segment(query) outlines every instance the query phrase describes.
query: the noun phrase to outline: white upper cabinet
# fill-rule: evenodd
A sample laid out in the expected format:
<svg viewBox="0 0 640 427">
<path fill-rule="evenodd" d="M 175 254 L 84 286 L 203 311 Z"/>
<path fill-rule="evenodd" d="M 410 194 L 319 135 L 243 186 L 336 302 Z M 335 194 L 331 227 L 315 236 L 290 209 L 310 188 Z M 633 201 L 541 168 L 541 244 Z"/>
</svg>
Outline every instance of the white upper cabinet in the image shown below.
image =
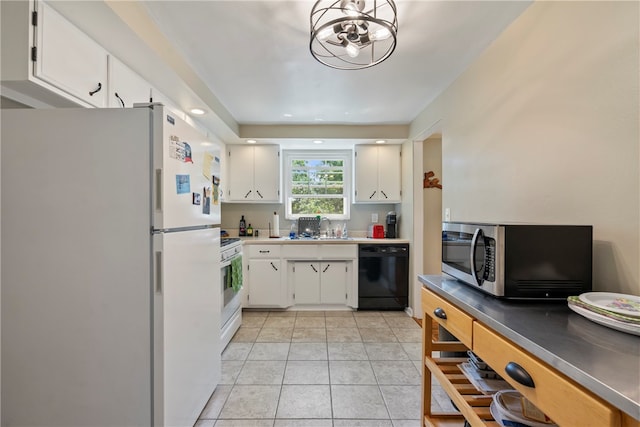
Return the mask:
<svg viewBox="0 0 640 427">
<path fill-rule="evenodd" d="M 280 203 L 280 149 L 278 145 L 227 145 L 227 159 L 228 163 L 227 174 L 227 192 L 225 202 L 248 202 L 255 203 L 259 202 Z"/>
<path fill-rule="evenodd" d="M 152 95 L 152 86 L 142 77 L 129 68 L 116 58 L 109 55 L 109 78 L 108 107 L 119 108 L 128 108 L 133 107 L 133 103 L 144 103 L 149 102 Z"/>
<path fill-rule="evenodd" d="M 401 145 L 356 145 L 355 150 L 355 172 L 354 199 L 356 203 L 401 203 Z"/>
<path fill-rule="evenodd" d="M 107 107 L 107 51 L 82 32 L 44 2 L 37 2 L 37 25 L 35 26 L 36 42 L 32 57 L 34 61 L 34 76 L 79 99 L 95 107 Z"/>
</svg>

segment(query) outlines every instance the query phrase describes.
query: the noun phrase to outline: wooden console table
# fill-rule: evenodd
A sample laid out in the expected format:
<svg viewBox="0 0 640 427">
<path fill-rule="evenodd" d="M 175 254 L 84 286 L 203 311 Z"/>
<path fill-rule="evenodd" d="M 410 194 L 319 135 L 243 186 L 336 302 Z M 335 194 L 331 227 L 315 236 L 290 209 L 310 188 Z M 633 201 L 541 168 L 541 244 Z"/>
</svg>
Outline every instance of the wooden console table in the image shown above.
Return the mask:
<svg viewBox="0 0 640 427">
<path fill-rule="evenodd" d="M 464 426 L 466 421 L 472 427 L 501 425 L 492 418 L 489 408 L 491 400 L 475 389 L 458 367 L 466 358 L 438 357 L 438 352 L 464 351 L 471 349 L 502 376 L 511 385 L 562 427 L 640 427 L 640 337 L 612 330 L 594 323 L 573 312 L 562 302 L 508 302 L 490 296 L 454 280 L 439 276 L 419 276 L 422 287 L 423 335 L 423 387 L 422 412 L 424 426 Z M 431 411 L 431 387 L 432 375 L 440 384 L 460 412 L 452 413 L 435 413 Z M 434 322 L 448 330 L 458 341 L 451 342 L 433 341 L 431 332 Z M 506 371 L 507 365 L 510 372 L 517 371 L 512 378 Z"/>
</svg>

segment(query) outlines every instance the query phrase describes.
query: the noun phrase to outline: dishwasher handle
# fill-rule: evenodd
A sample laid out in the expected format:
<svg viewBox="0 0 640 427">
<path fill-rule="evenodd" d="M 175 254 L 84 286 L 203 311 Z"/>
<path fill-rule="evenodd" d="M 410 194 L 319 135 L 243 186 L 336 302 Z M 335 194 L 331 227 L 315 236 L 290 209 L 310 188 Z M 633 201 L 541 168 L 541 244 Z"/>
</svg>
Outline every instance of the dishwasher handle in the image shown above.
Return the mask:
<svg viewBox="0 0 640 427">
<path fill-rule="evenodd" d="M 364 244 L 359 246 L 359 257 L 409 257 L 409 248 L 408 244 Z"/>
</svg>

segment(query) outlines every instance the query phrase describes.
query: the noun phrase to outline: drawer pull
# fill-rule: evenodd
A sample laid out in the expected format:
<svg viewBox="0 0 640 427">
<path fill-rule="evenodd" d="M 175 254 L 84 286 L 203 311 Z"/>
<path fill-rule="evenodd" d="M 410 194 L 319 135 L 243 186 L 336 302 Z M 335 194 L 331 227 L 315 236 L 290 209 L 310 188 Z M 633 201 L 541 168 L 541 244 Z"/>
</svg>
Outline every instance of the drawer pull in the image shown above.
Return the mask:
<svg viewBox="0 0 640 427">
<path fill-rule="evenodd" d="M 535 388 L 535 385 L 533 379 L 523 367 L 514 362 L 509 362 L 505 368 L 505 372 L 513 379 L 520 384 L 528 387 Z"/>
<path fill-rule="evenodd" d="M 447 319 L 447 317 L 446 313 L 442 308 L 438 307 L 433 312 L 435 316 L 441 319 Z"/>
</svg>

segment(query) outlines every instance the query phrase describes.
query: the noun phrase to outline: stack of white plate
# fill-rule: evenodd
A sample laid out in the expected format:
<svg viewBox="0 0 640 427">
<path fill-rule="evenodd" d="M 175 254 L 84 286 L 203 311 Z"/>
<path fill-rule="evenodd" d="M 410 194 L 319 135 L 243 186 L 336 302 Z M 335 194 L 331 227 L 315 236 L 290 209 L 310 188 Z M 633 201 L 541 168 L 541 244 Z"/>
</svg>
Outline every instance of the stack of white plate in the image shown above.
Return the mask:
<svg viewBox="0 0 640 427">
<path fill-rule="evenodd" d="M 570 309 L 579 314 L 594 322 L 616 330 L 640 336 L 640 296 L 616 293 L 602 292 L 590 292 L 575 296 L 568 297 L 568 305 Z"/>
<path fill-rule="evenodd" d="M 523 409 L 523 397 L 517 390 L 504 390 L 496 393 L 493 398 L 490 408 L 491 414 L 497 423 L 502 426 L 515 427 L 558 427 L 550 420 L 537 408 L 526 400 L 527 409 Z M 529 418 L 525 415 L 529 411 Z"/>
</svg>

